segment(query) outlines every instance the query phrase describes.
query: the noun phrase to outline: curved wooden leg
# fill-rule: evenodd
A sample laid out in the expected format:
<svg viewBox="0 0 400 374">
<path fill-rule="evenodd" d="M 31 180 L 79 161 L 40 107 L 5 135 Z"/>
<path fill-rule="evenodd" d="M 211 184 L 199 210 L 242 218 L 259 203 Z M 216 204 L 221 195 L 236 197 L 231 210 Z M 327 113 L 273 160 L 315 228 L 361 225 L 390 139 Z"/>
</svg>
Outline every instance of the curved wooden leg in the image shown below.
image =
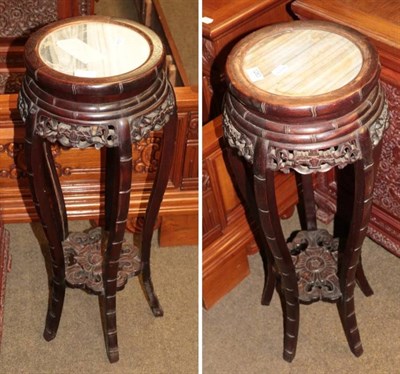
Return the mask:
<svg viewBox="0 0 400 374">
<path fill-rule="evenodd" d="M 264 279 L 264 285 L 261 300 L 261 305 L 268 305 L 270 304 L 275 286 L 275 275 L 273 271 L 273 257 L 269 249 L 261 230 L 259 219 L 257 212 L 257 205 L 254 196 L 254 188 L 249 182 L 249 177 L 247 173 L 247 169 L 244 163 L 244 160 L 239 157 L 234 149 L 227 147 L 226 152 L 227 159 L 230 171 L 232 174 L 235 184 L 238 189 L 242 199 L 254 217 L 250 217 L 256 221 L 258 226 L 255 233 L 255 238 L 259 247 L 261 256 L 263 261 L 265 278 Z"/>
<path fill-rule="evenodd" d="M 296 181 L 299 200 L 297 207 L 301 226 L 302 230 L 310 231 L 317 229 L 317 225 L 315 203 L 312 175 L 311 174 L 305 175 L 295 172 Z"/>
<path fill-rule="evenodd" d="M 140 276 L 140 281 L 147 300 L 154 316 L 158 317 L 163 315 L 163 311 L 155 293 L 151 277 L 150 263 L 151 243 L 154 227 L 162 200 L 167 184 L 172 164 L 175 145 L 177 118 L 175 113 L 164 127 L 162 144 L 162 148 L 159 165 L 156 174 L 145 215 L 143 226 L 141 252 L 141 262 L 142 268 Z"/>
<path fill-rule="evenodd" d="M 368 297 L 373 295 L 374 293 L 367 279 L 363 269 L 362 260 L 361 254 L 360 253 L 359 263 L 357 267 L 356 274 L 356 282 L 359 287 L 363 293 L 364 295 Z"/>
<path fill-rule="evenodd" d="M 354 290 L 357 270 L 362 269 L 359 262 L 360 258 L 362 244 L 366 235 L 372 204 L 372 196 L 374 180 L 374 164 L 372 156 L 372 148 L 368 132 L 360 137 L 361 150 L 363 155 L 363 159 L 356 162 L 354 166 L 355 174 L 355 185 L 354 202 L 351 226 L 347 243 L 344 251 L 342 260 L 340 264 L 339 277 L 341 286 L 342 296 L 337 305 L 339 313 L 349 346 L 355 356 L 360 356 L 363 351 L 359 333 L 355 314 L 354 295 Z"/>
<path fill-rule="evenodd" d="M 285 306 L 283 309 L 284 325 L 284 348 L 283 357 L 286 361 L 291 362 L 295 356 L 297 344 L 299 324 L 299 305 L 297 279 L 294 266 L 283 234 L 278 213 L 276 201 L 274 181 L 274 172 L 266 169 L 267 151 L 267 144 L 256 144 L 255 156 L 254 159 L 257 160 L 254 166 L 254 182 L 255 194 L 261 223 L 264 235 L 274 258 L 276 269 L 280 277 L 281 286 L 282 300 Z"/>
<path fill-rule="evenodd" d="M 35 123 L 36 119 L 30 115 L 26 122 L 26 128 L 25 149 L 27 169 L 29 177 L 32 196 L 49 244 L 51 258 L 52 260 L 52 272 L 49 303 L 44 334 L 44 338 L 48 341 L 54 339 L 56 335 L 61 317 L 65 293 L 65 267 L 62 243 L 66 236 L 68 231 L 65 207 L 59 182 L 55 169 L 53 159 L 51 155 L 50 145 L 41 138 L 34 134 Z"/>
<path fill-rule="evenodd" d="M 120 143 L 118 148 L 108 148 L 106 158 L 107 165 L 106 166 L 107 170 L 112 170 L 113 182 L 109 184 L 106 193 L 106 205 L 108 209 L 106 216 L 108 220 L 105 226 L 109 229 L 108 236 L 107 247 L 104 262 L 104 302 L 105 304 L 103 309 L 104 315 L 106 348 L 108 357 L 111 363 L 118 361 L 119 357 L 117 335 L 116 312 L 116 302 L 117 280 L 121 247 L 123 242 L 127 219 L 129 206 L 131 188 L 132 170 L 132 153 L 130 133 L 130 128 L 127 121 L 123 121 L 119 125 L 117 130 Z"/>
<path fill-rule="evenodd" d="M 349 242 L 354 239 L 350 235 L 350 229 L 353 224 L 353 220 L 351 208 L 355 199 L 355 174 L 354 165 L 349 165 L 344 169 L 336 171 L 337 177 L 337 213 L 335 217 L 334 230 L 334 236 L 339 237 L 342 243 L 341 247 L 353 245 Z M 360 254 L 359 263 L 356 272 L 356 282 L 365 296 L 369 296 L 373 295 L 373 291 L 365 275 Z"/>
</svg>

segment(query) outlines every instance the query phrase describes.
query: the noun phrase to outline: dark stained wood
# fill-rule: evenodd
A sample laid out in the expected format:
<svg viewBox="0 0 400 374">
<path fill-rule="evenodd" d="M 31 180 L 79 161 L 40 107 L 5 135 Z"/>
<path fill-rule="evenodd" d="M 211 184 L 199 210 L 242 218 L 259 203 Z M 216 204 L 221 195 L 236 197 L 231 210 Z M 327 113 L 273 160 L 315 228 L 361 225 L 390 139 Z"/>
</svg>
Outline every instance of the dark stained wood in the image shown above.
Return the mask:
<svg viewBox="0 0 400 374">
<path fill-rule="evenodd" d="M 371 218 L 368 229 L 368 236 L 392 253 L 400 258 L 400 202 L 397 192 L 400 178 L 397 165 L 400 156 L 399 149 L 396 145 L 400 136 L 400 26 L 399 18 L 400 10 L 400 3 L 395 0 L 361 0 L 356 2 L 349 0 L 320 1 L 316 0 L 297 0 L 292 3 L 292 8 L 296 15 L 302 19 L 328 20 L 354 28 L 366 35 L 378 51 L 382 67 L 381 76 L 387 96 L 390 112 L 390 126 L 384 137 L 381 161 L 379 165 L 377 181 L 374 191 L 374 199 Z M 332 220 L 336 209 L 335 200 L 337 191 L 334 175 L 330 174 L 317 176 L 316 198 L 318 207 L 318 217 L 326 223 Z"/>
<path fill-rule="evenodd" d="M 283 358 L 289 362 L 295 357 L 299 325 L 299 302 L 309 303 L 320 300 L 335 301 L 350 349 L 357 357 L 363 353 L 355 315 L 354 292 L 356 280 L 366 296 L 373 294 L 361 265 L 361 247 L 366 234 L 371 211 L 374 182 L 384 133 L 389 124 L 389 112 L 382 85 L 379 80 L 380 66 L 377 52 L 362 34 L 343 26 L 325 22 L 303 22 L 299 21 L 266 27 L 246 37 L 237 44 L 228 57 L 226 71 L 229 88 L 224 100 L 223 125 L 225 141 L 252 166 L 255 196 L 257 205 L 252 214 L 258 213 L 266 244 L 264 250 L 270 253 L 271 268 L 267 268 L 266 279 L 271 269 L 275 277 L 281 301 L 284 323 L 284 343 Z M 349 169 L 354 168 L 352 211 L 345 232 L 335 239 L 325 230 L 317 230 L 312 174 L 327 172 L 332 169 Z M 283 235 L 278 212 L 273 172 L 282 171 L 287 173 L 292 170 L 297 173 L 299 196 L 303 201 L 299 204 L 303 231 L 293 233 L 287 242 Z M 316 54 L 312 47 L 322 48 L 324 53 L 344 52 L 349 56 L 349 49 L 355 49 L 355 66 L 350 60 L 337 61 L 321 67 L 310 62 L 312 74 L 307 71 L 304 79 L 290 64 L 303 68 L 301 53 Z M 342 67 L 324 81 L 327 85 L 349 76 L 345 69 L 355 72 L 352 78 L 346 78 L 340 86 L 330 91 L 319 84 L 325 70 L 338 64 Z M 257 57 L 274 62 L 253 81 L 248 76 L 248 66 L 257 66 Z M 270 80 L 264 78 L 271 71 L 276 72 L 276 66 L 286 66 L 287 75 L 272 73 Z M 337 36 L 343 43 L 339 49 L 337 43 L 332 43 L 330 52 L 326 47 L 326 40 L 334 41 Z M 279 61 L 275 55 L 277 49 L 267 45 L 280 42 Z M 296 87 L 312 89 L 308 93 L 296 94 Z M 342 231 L 335 227 L 335 235 Z"/>
<path fill-rule="evenodd" d="M 174 168 L 160 212 L 167 222 L 160 233 L 160 242 L 171 245 L 197 244 L 197 223 L 180 228 L 181 235 L 174 237 L 171 222 L 175 225 L 185 217 L 190 217 L 192 222 L 197 222 L 198 208 L 198 170 L 197 166 L 198 140 L 197 134 L 198 120 L 198 96 L 196 87 L 175 87 L 179 114 L 179 130 L 176 143 L 176 154 L 174 160 Z M 38 219 L 30 197 L 26 172 L 23 139 L 24 126 L 16 108 L 16 95 L 0 95 L 0 195 L 4 205 L 4 222 L 27 222 Z M 51 150 L 56 158 L 56 167 L 65 196 L 69 219 L 93 219 L 98 220 L 104 211 L 103 201 L 104 191 L 104 171 L 101 167 L 100 153 L 93 150 L 82 152 L 73 149 L 67 150 L 55 145 Z M 159 160 L 159 148 L 163 132 L 155 132 L 145 141 L 132 145 L 134 182 L 132 186 L 132 191 L 129 212 L 131 219 L 143 216 Z M 48 19 L 54 20 L 84 14 L 93 14 L 93 0 L 61 0 L 56 2 L 40 0 L 38 10 L 28 6 L 24 7 L 21 18 L 13 27 L 21 26 L 23 30 L 30 30 L 32 20 L 42 20 L 39 24 L 46 24 Z M 22 57 L 25 42 L 29 32 L 20 41 L 21 31 L 16 30 L 18 41 L 13 42 L 10 48 L 7 43 L 11 41 L 0 38 L 0 93 L 1 91 L 1 74 L 4 68 L 7 76 L 10 69 L 18 74 L 7 79 L 8 92 L 18 92 L 21 79 L 25 70 Z M 0 4 L 5 3 L 9 9 L 21 8 L 21 2 L 16 0 L 0 0 Z M 2 64 L 2 50 L 7 56 L 6 65 Z M 32 0 L 24 0 L 24 4 L 30 4 Z M 51 7 L 47 3 L 57 4 Z M 31 17 L 34 10 L 35 17 Z"/>
<path fill-rule="evenodd" d="M 165 52 L 160 40 L 154 32 L 137 23 L 104 17 L 74 18 L 45 26 L 31 36 L 25 46 L 26 73 L 19 96 L 18 107 L 26 128 L 26 165 L 31 184 L 32 196 L 48 240 L 52 262 L 51 293 L 44 336 L 47 341 L 55 338 L 61 315 L 67 279 L 72 280 L 77 268 L 85 263 L 79 259 L 86 250 L 87 240 L 82 240 L 82 249 L 71 250 L 64 199 L 56 168 L 50 147 L 51 143 L 59 142 L 63 147 L 85 149 L 93 146 L 97 149 L 105 147 L 106 155 L 105 240 L 105 251 L 97 253 L 103 258 L 100 267 L 103 281 L 100 287 L 92 282 L 83 282 L 82 286 L 100 294 L 103 305 L 102 311 L 107 354 L 111 363 L 119 360 L 116 323 L 116 291 L 124 285 L 117 278 L 122 275 L 119 264 L 123 240 L 128 217 L 132 180 L 132 144 L 147 138 L 151 132 L 165 127 L 163 139 L 159 151 L 159 167 L 155 177 L 144 219 L 141 252 L 141 277 L 146 297 L 155 316 L 162 316 L 162 310 L 155 295 L 150 276 L 150 249 L 153 230 L 163 195 L 167 185 L 174 156 L 177 120 L 175 97 L 165 72 Z M 141 34 L 150 46 L 150 54 L 146 61 L 135 69 L 126 73 L 102 78 L 85 78 L 64 74 L 49 67 L 38 55 L 38 46 L 45 37 L 61 27 L 84 22 L 100 22 L 122 26 Z M 130 275 L 137 275 L 134 268 Z M 93 272 L 99 271 L 95 266 Z"/>
<path fill-rule="evenodd" d="M 154 316 L 158 317 L 163 315 L 163 311 L 155 294 L 151 278 L 150 261 L 150 253 L 151 241 L 153 230 L 164 193 L 168 182 L 169 172 L 171 169 L 173 158 L 173 152 L 175 141 L 177 122 L 176 113 L 165 126 L 162 146 L 163 152 L 163 156 L 160 160 L 160 166 L 157 172 L 152 190 L 147 207 L 143 225 L 142 238 L 141 254 L 142 270 L 140 276 L 140 280 L 144 291 Z"/>
<path fill-rule="evenodd" d="M 197 221 L 198 207 L 197 184 L 197 168 L 184 168 L 185 164 L 192 165 L 191 156 L 187 151 L 188 147 L 197 148 L 197 127 L 198 123 L 197 102 L 197 91 L 189 87 L 175 87 L 177 101 L 179 124 L 176 142 L 176 149 L 171 177 L 160 211 L 161 223 L 160 242 L 164 244 L 164 236 L 169 238 L 166 245 L 197 244 Z M 30 195 L 26 171 L 24 151 L 24 126 L 16 108 L 17 95 L 0 95 L 0 198 L 3 208 L 3 218 L 5 222 L 28 222 L 38 219 Z M 100 152 L 89 148 L 84 151 L 77 149 L 65 149 L 53 144 L 52 150 L 56 163 L 57 170 L 65 197 L 68 219 L 100 219 L 104 212 L 104 168 L 102 164 Z M 130 220 L 144 215 L 156 171 L 159 165 L 159 149 L 162 138 L 162 131 L 152 132 L 150 137 L 136 144 L 132 144 L 133 162 L 133 178 L 129 214 Z M 180 226 L 180 237 L 174 236 L 174 227 L 168 224 L 176 219 L 181 222 L 183 217 L 190 217 L 192 224 L 188 226 Z"/>
<path fill-rule="evenodd" d="M 248 255 L 258 252 L 259 247 L 256 243 L 255 236 L 259 240 L 257 233 L 256 216 L 249 217 L 244 204 L 245 193 L 240 193 L 240 188 L 236 189 L 232 180 L 232 171 L 239 167 L 244 167 L 243 163 L 234 156 L 237 164 L 228 171 L 226 163 L 229 152 L 223 139 L 221 115 L 203 127 L 203 188 L 202 192 L 203 214 L 202 220 L 203 228 L 203 267 L 203 305 L 208 309 L 241 282 L 249 274 Z M 278 210 L 282 218 L 297 202 L 297 195 L 294 175 L 278 173 L 275 177 L 275 187 L 277 191 Z M 271 279 L 266 277 L 264 292 L 263 303 L 268 304 L 271 294 Z M 239 177 L 234 180 L 235 184 L 242 179 Z M 272 263 L 265 262 L 266 266 L 270 267 Z M 273 273 L 267 269 L 267 274 L 271 275 Z M 264 255 L 262 249 L 260 255 Z"/>
</svg>

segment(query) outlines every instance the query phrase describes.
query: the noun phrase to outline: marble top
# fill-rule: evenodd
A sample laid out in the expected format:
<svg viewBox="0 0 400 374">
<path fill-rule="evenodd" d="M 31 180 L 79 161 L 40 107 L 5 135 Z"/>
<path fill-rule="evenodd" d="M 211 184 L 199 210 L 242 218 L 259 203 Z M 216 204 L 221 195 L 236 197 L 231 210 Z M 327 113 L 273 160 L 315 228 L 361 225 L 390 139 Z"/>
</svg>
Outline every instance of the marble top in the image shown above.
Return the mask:
<svg viewBox="0 0 400 374">
<path fill-rule="evenodd" d="M 267 38 L 250 47 L 243 57 L 242 68 L 247 79 L 261 90 L 277 95 L 294 96 L 311 96 L 323 94 L 343 87 L 357 76 L 361 69 L 363 60 L 361 51 L 353 42 L 346 38 L 334 33 L 317 29 L 313 30 L 291 30 L 280 35 Z"/>
<path fill-rule="evenodd" d="M 150 46 L 145 37 L 131 28 L 114 24 L 99 22 L 82 22 L 68 25 L 54 30 L 41 41 L 39 47 L 39 54 L 44 63 L 56 71 L 69 75 L 88 78 L 109 77 L 126 73 L 134 70 L 144 64 L 149 57 L 151 52 Z"/>
</svg>

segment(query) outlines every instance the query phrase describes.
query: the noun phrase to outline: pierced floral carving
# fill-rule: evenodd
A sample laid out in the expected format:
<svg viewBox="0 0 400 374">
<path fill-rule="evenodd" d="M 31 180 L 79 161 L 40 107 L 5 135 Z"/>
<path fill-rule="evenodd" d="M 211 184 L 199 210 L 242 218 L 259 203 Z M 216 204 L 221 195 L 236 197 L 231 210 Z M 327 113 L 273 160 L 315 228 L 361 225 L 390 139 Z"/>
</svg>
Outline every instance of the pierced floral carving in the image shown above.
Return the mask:
<svg viewBox="0 0 400 374">
<path fill-rule="evenodd" d="M 388 105 L 386 101 L 385 100 L 383 109 L 379 117 L 369 129 L 371 141 L 374 148 L 377 145 L 383 137 L 384 132 L 389 126 L 389 116 Z"/>
<path fill-rule="evenodd" d="M 24 123 L 25 122 L 29 114 L 29 113 L 34 114 L 36 113 L 38 109 L 36 105 L 32 102 L 28 102 L 21 94 L 19 94 L 18 99 L 18 109 L 22 119 Z"/>
<path fill-rule="evenodd" d="M 38 135 L 45 138 L 49 141 L 53 143 L 57 141 L 67 147 L 74 147 L 82 149 L 93 146 L 97 149 L 104 147 L 114 147 L 118 145 L 118 138 L 112 126 L 104 125 L 94 125 L 86 126 L 63 123 L 54 119 L 41 115 L 36 125 L 36 129 L 35 130 Z"/>
<path fill-rule="evenodd" d="M 57 141 L 67 147 L 74 147 L 83 149 L 88 147 L 93 146 L 97 149 L 104 147 L 115 147 L 119 145 L 118 136 L 113 124 L 81 125 L 61 122 L 49 116 L 42 111 L 37 121 L 35 130 L 38 135 L 53 143 Z M 151 132 L 161 130 L 164 125 L 169 121 L 170 117 L 176 112 L 175 100 L 172 88 L 169 86 L 167 96 L 164 101 L 151 112 L 140 116 L 132 116 L 129 120 L 132 143 L 136 143 L 148 137 Z M 27 100 L 24 96 L 20 94 L 18 100 L 18 107 L 22 120 L 25 122 L 30 112 L 35 114 L 38 109 L 36 105 L 31 101 Z"/>
<path fill-rule="evenodd" d="M 298 279 L 299 299 L 306 303 L 322 300 L 333 301 L 338 299 L 341 295 L 337 273 L 338 246 L 339 242 L 337 238 L 333 238 L 327 231 L 323 230 L 305 231 L 300 231 L 288 245 L 296 271 Z"/>
<path fill-rule="evenodd" d="M 355 128 L 351 137 L 347 135 L 347 139 L 338 144 L 334 144 L 328 148 L 321 148 L 324 146 L 322 142 L 320 148 L 309 149 L 312 142 L 316 142 L 316 137 L 314 140 L 310 139 L 310 144 L 306 144 L 302 150 L 300 145 L 293 146 L 292 144 L 297 144 L 296 139 L 292 142 L 289 134 L 281 135 L 281 140 L 272 140 L 268 136 L 268 131 L 274 132 L 275 130 L 270 129 L 268 120 L 266 119 L 265 128 L 257 124 L 252 127 L 258 128 L 258 132 L 253 132 L 249 113 L 245 107 L 241 104 L 236 102 L 232 102 L 228 93 L 223 113 L 224 135 L 230 146 L 238 149 L 238 153 L 251 163 L 253 162 L 255 144 L 257 137 L 268 142 L 267 164 L 267 168 L 274 171 L 281 171 L 287 173 L 292 169 L 302 174 L 309 174 L 315 172 L 324 172 L 328 171 L 334 167 L 342 168 L 347 165 L 353 163 L 362 158 L 361 147 L 359 143 L 358 136 L 361 130 Z M 380 97 L 383 102 L 383 108 L 377 120 L 373 123 L 369 125 L 368 129 L 373 147 L 375 147 L 382 139 L 386 129 L 389 127 L 389 116 L 388 105 L 384 98 Z M 237 113 L 235 119 L 240 126 L 246 129 L 246 134 L 236 127 L 231 119 L 231 110 Z M 282 123 L 282 129 L 286 125 Z"/>
<path fill-rule="evenodd" d="M 342 168 L 348 164 L 353 163 L 361 158 L 361 154 L 360 147 L 357 140 L 353 140 L 344 143 L 337 146 L 326 149 L 306 150 L 292 150 L 279 148 L 272 146 L 269 148 L 267 164 L 271 170 L 282 171 L 286 173 L 293 169 L 303 174 L 308 174 L 316 171 L 325 172 L 336 166 Z"/>
<path fill-rule="evenodd" d="M 104 293 L 103 276 L 103 262 L 104 254 L 102 248 L 102 243 L 103 237 L 101 228 L 97 227 L 88 231 L 87 233 L 71 233 L 63 243 L 64 256 L 66 267 L 66 281 L 73 287 L 82 288 L 88 291 L 96 294 L 100 294 Z M 122 246 L 119 262 L 119 267 L 117 279 L 117 289 L 119 290 L 123 288 L 129 278 L 140 273 L 140 260 L 137 249 L 124 242 Z"/>
<path fill-rule="evenodd" d="M 169 121 L 170 117 L 174 114 L 175 110 L 175 101 L 173 93 L 170 87 L 167 97 L 163 103 L 151 112 L 139 117 L 134 118 L 130 121 L 131 133 L 131 139 L 133 143 L 141 141 L 144 138 L 148 137 L 151 131 L 156 131 L 161 130 L 164 125 Z"/>
<path fill-rule="evenodd" d="M 238 150 L 238 154 L 244 158 L 251 163 L 253 162 L 254 152 L 254 148 L 253 144 L 249 138 L 243 134 L 238 131 L 233 125 L 225 109 L 223 115 L 223 130 L 225 139 L 227 140 L 230 146 L 235 148 Z"/>
</svg>

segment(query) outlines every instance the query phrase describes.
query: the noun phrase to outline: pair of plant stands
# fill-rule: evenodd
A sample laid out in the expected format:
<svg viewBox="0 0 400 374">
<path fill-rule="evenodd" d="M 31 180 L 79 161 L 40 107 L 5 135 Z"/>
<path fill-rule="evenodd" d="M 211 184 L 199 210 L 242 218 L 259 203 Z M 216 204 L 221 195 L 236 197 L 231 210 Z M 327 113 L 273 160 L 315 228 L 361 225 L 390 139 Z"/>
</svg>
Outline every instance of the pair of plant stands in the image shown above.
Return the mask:
<svg viewBox="0 0 400 374">
<path fill-rule="evenodd" d="M 366 234 L 372 202 L 373 184 L 383 133 L 388 125 L 387 106 L 379 79 L 380 67 L 377 54 L 365 38 L 353 30 L 326 22 L 292 22 L 262 29 L 243 39 L 230 54 L 227 64 L 228 89 L 224 106 L 224 135 L 230 146 L 249 163 L 252 177 L 247 179 L 249 168 L 230 151 L 229 159 L 241 193 L 260 222 L 268 271 L 261 303 L 269 304 L 276 284 L 282 300 L 284 320 L 284 358 L 290 362 L 295 356 L 299 324 L 299 302 L 336 301 L 347 340 L 353 353 L 358 356 L 362 350 L 354 309 L 354 289 L 356 280 L 366 295 L 373 294 L 362 269 L 361 247 Z M 153 288 L 150 272 L 150 244 L 155 221 L 167 183 L 172 161 L 176 128 L 176 109 L 173 91 L 165 75 L 165 53 L 159 38 L 150 30 L 136 23 L 102 17 L 81 17 L 55 23 L 41 29 L 31 37 L 25 47 L 26 74 L 19 99 L 19 108 L 26 125 L 26 157 L 33 198 L 48 240 L 52 261 L 51 293 L 44 336 L 49 341 L 56 336 L 61 315 L 66 285 L 83 288 L 100 295 L 104 303 L 104 325 L 107 352 L 110 362 L 118 361 L 116 319 L 116 291 L 122 289 L 130 276 L 139 275 L 147 298 L 155 317 L 163 314 Z M 69 233 L 65 206 L 50 147 L 56 141 L 67 147 L 106 149 L 105 227 L 94 229 L 86 233 Z M 132 170 L 131 144 L 162 128 L 164 133 L 160 163 L 145 216 L 140 255 L 123 241 L 128 212 Z M 343 168 L 349 165 L 354 169 L 353 207 L 350 221 L 345 223 L 343 236 L 335 239 L 325 230 L 317 229 L 311 173 Z M 297 173 L 302 229 L 287 243 L 283 235 L 275 202 L 274 172 L 293 170 Z"/>
</svg>

